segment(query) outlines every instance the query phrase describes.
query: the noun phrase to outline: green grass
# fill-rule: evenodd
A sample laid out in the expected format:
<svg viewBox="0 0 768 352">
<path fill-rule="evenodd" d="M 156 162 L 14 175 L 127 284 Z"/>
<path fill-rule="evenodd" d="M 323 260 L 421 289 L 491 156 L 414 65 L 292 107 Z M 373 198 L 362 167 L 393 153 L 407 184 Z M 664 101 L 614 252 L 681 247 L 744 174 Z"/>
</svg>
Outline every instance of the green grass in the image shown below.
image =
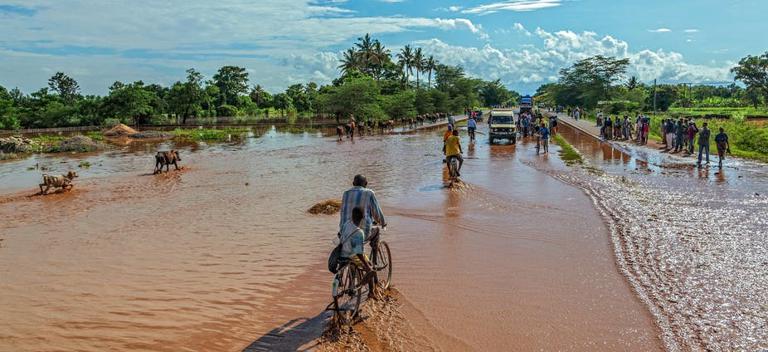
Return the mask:
<svg viewBox="0 0 768 352">
<path fill-rule="evenodd" d="M 103 134 L 99 131 L 88 131 L 90 132 L 86 132 L 84 135 L 90 138 L 95 141 L 102 141 L 105 139 L 104 138 Z"/>
<path fill-rule="evenodd" d="M 559 145 L 561 149 L 559 153 L 561 158 L 569 165 L 583 163 L 583 159 L 581 154 L 569 143 L 559 134 L 553 137 L 554 141 Z"/>
<path fill-rule="evenodd" d="M 172 131 L 174 138 L 182 140 L 195 141 L 225 141 L 231 138 L 243 138 L 250 129 L 242 128 L 225 128 L 223 129 L 176 129 Z"/>
<path fill-rule="evenodd" d="M 693 107 L 691 108 L 670 108 L 667 114 L 677 116 L 693 116 L 716 115 L 724 115 L 729 116 L 733 119 L 742 119 L 746 116 L 752 116 L 756 115 L 761 116 L 768 116 L 768 108 L 740 107 L 724 107 L 702 108 Z"/>
<path fill-rule="evenodd" d="M 91 163 L 87 161 L 81 161 L 78 165 L 78 167 L 83 168 L 89 168 L 91 167 Z"/>
</svg>

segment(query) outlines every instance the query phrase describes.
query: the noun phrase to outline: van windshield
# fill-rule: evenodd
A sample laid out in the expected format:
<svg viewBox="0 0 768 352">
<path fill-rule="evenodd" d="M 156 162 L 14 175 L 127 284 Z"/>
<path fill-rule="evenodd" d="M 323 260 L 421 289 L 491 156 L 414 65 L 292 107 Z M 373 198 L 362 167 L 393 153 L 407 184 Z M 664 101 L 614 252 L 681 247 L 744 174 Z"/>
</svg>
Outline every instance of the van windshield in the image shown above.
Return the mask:
<svg viewBox="0 0 768 352">
<path fill-rule="evenodd" d="M 494 116 L 492 120 L 492 123 L 495 124 L 513 124 L 513 117 L 511 116 Z"/>
</svg>

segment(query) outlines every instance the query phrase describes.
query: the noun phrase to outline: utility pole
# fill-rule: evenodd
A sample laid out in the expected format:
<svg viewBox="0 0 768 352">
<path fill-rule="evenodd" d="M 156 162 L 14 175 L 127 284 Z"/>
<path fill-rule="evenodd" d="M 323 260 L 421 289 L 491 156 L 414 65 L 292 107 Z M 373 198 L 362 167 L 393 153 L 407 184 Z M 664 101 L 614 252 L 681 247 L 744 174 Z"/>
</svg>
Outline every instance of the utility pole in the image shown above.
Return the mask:
<svg viewBox="0 0 768 352">
<path fill-rule="evenodd" d="M 654 111 L 654 116 L 656 115 L 657 111 L 657 81 L 658 80 L 654 79 L 654 89 L 653 87 L 654 95 L 653 103 Z"/>
</svg>

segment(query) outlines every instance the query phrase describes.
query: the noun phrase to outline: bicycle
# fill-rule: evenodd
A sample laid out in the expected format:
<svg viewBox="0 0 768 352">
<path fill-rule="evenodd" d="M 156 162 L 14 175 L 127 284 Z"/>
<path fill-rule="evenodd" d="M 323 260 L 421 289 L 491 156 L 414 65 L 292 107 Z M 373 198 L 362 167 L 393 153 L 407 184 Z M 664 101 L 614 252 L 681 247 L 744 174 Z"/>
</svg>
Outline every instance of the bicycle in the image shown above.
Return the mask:
<svg viewBox="0 0 768 352">
<path fill-rule="evenodd" d="M 325 309 L 334 311 L 334 319 L 338 326 L 352 326 L 358 317 L 363 294 L 367 292 L 363 290 L 373 279 L 374 286 L 382 290 L 387 290 L 391 284 L 392 272 L 391 251 L 387 242 L 378 239 L 380 231 L 376 231 L 367 241 L 370 245 L 369 256 L 373 272 L 369 273 L 349 259 L 341 259 L 341 266 L 334 276 L 332 288 L 333 301 Z"/>
</svg>

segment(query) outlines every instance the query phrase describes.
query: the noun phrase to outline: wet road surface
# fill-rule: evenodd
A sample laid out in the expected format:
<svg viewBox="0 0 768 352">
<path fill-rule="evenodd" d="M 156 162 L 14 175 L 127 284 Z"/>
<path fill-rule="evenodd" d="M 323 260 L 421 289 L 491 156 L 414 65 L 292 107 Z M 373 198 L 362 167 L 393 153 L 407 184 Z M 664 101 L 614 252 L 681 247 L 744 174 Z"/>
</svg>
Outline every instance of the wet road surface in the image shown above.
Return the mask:
<svg viewBox="0 0 768 352">
<path fill-rule="evenodd" d="M 317 316 L 329 299 L 330 275 L 322 268 L 339 220 L 336 216 L 310 216 L 304 211 L 319 200 L 339 197 L 355 173 L 366 173 L 388 214 L 391 229 L 385 234 L 394 252 L 394 282 L 421 317 L 413 323 L 433 344 L 448 350 L 479 349 L 660 350 L 663 336 L 669 348 L 670 333 L 657 311 L 647 309 L 648 297 L 628 272 L 613 224 L 604 225 L 603 207 L 593 205 L 597 193 L 567 185 L 590 186 L 553 155 L 537 157 L 531 143 L 514 146 L 489 146 L 481 135 L 473 147 L 467 146 L 463 188 L 444 189 L 438 132 L 361 139 L 339 143 L 317 132 L 290 134 L 267 129 L 243 141 L 216 145 L 180 145 L 186 171 L 148 177 L 156 144 L 142 144 L 103 154 L 83 156 L 95 166 L 84 171 L 73 193 L 30 198 L 40 172 L 26 167 L 46 162 L 55 172 L 77 164 L 81 158 L 47 157 L 0 164 L 2 187 L 0 238 L 0 350 L 103 350 L 107 349 L 182 350 L 238 350 L 293 320 Z M 619 172 L 635 162 L 623 156 L 607 157 L 603 149 L 592 150 L 601 167 Z M 637 172 L 642 179 L 653 171 Z"/>
</svg>

